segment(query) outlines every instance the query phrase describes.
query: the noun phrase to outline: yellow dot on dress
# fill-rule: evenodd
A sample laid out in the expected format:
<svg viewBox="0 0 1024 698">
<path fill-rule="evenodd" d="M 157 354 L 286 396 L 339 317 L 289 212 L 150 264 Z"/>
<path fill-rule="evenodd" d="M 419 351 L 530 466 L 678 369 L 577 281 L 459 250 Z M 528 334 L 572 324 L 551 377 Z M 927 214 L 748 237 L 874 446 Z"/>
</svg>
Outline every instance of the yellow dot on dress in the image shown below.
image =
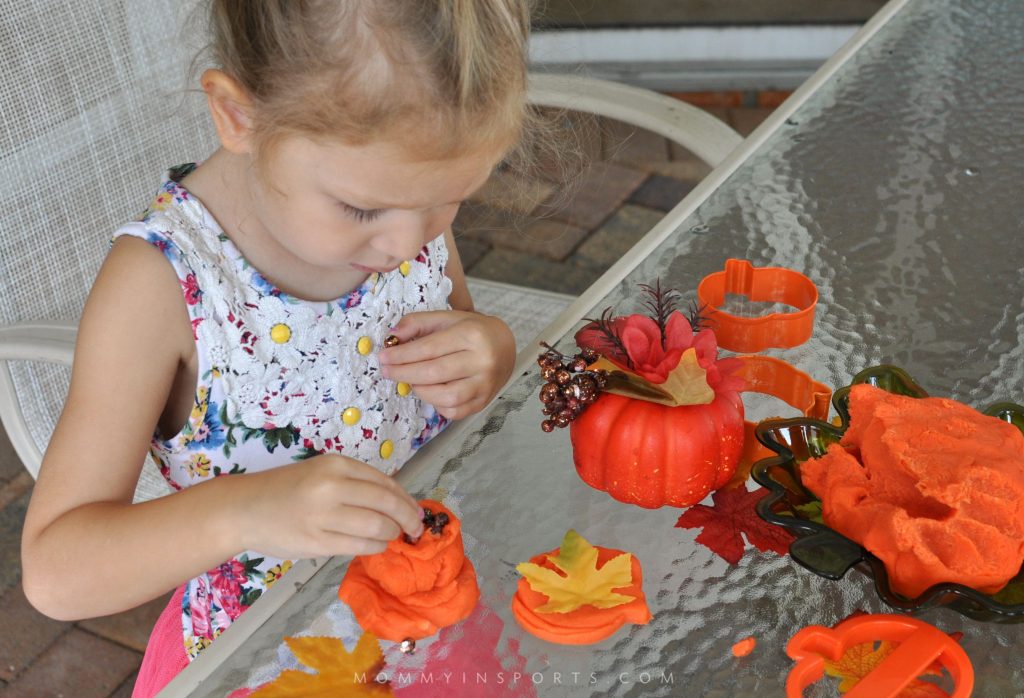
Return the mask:
<svg viewBox="0 0 1024 698">
<path fill-rule="evenodd" d="M 399 266 L 399 272 L 404 276 L 408 276 L 411 270 L 411 264 L 407 261 L 403 261 Z"/>
<path fill-rule="evenodd" d="M 349 426 L 353 426 L 359 422 L 361 418 L 361 411 L 355 407 L 347 407 L 342 413 L 342 419 L 343 423 Z"/>
<path fill-rule="evenodd" d="M 373 341 L 367 336 L 363 336 L 358 339 L 356 347 L 359 354 L 364 355 L 368 355 L 373 349 Z"/>
<path fill-rule="evenodd" d="M 411 385 L 407 383 L 403 382 L 399 382 L 396 387 L 396 391 L 400 396 L 404 397 L 409 395 L 411 391 Z"/>
<path fill-rule="evenodd" d="M 280 344 L 288 343 L 292 334 L 289 326 L 283 323 L 278 323 L 273 326 L 270 331 L 270 336 L 273 342 Z"/>
<path fill-rule="evenodd" d="M 382 458 L 386 459 L 390 458 L 393 452 L 394 448 L 393 442 L 390 440 L 385 440 L 381 445 L 379 451 Z"/>
</svg>

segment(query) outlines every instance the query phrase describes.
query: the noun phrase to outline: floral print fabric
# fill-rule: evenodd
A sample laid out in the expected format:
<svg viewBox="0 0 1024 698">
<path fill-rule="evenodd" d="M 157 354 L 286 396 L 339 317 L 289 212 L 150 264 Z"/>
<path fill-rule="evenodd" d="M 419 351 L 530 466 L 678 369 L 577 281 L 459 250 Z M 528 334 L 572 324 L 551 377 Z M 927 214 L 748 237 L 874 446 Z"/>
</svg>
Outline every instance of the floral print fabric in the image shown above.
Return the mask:
<svg viewBox="0 0 1024 698">
<path fill-rule="evenodd" d="M 325 453 L 338 453 L 364 462 L 392 475 L 417 449 L 444 428 L 446 420 L 408 392 L 408 387 L 382 378 L 376 356 L 391 328 L 409 312 L 446 309 L 452 282 L 443 274 L 448 252 L 441 236 L 394 272 L 371 275 L 362 285 L 335 301 L 315 302 L 295 298 L 276 288 L 246 261 L 209 213 L 179 182 L 194 166 L 173 169 L 142 219 L 119 228 L 113 236 L 129 235 L 145 239 L 162 251 L 178 276 L 196 342 L 199 369 L 193 410 L 179 434 L 154 436 L 150 449 L 170 485 L 179 490 L 210 478 L 264 470 Z M 182 604 L 183 640 L 191 660 L 290 568 L 291 562 L 247 551 L 187 583 Z M 189 529 L 192 535 L 203 535 L 201 511 Z"/>
</svg>

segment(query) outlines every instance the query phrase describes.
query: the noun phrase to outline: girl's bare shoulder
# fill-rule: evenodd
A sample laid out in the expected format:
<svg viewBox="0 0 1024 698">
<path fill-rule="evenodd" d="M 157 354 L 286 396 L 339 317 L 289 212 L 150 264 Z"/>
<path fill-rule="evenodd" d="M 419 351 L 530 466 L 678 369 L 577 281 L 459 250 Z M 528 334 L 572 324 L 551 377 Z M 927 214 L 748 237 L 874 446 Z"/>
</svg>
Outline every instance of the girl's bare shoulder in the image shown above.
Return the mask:
<svg viewBox="0 0 1024 698">
<path fill-rule="evenodd" d="M 120 316 L 115 325 L 143 326 L 153 324 L 160 326 L 162 334 L 170 335 L 175 325 L 189 328 L 188 316 L 183 297 L 181 285 L 173 268 L 159 248 L 145 240 L 123 235 L 115 240 L 96 278 L 86 306 L 86 314 L 93 310 L 105 316 Z M 113 318 L 105 317 L 109 322 Z"/>
<path fill-rule="evenodd" d="M 144 359 L 153 371 L 171 370 L 194 349 L 191 328 L 179 279 L 161 251 L 145 240 L 124 235 L 115 241 L 97 276 L 85 306 L 80 324 L 76 363 L 83 354 L 103 365 L 116 356 L 122 362 L 134 357 L 133 363 Z"/>
</svg>

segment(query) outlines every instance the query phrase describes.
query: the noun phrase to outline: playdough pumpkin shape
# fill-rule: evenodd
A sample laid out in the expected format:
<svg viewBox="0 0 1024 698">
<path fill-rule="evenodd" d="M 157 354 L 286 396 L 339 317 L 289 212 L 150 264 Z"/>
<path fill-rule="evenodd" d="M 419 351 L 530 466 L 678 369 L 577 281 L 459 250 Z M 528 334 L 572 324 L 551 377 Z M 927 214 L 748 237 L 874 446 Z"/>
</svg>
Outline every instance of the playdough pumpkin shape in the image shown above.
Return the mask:
<svg viewBox="0 0 1024 698">
<path fill-rule="evenodd" d="M 526 630 L 541 639 L 562 644 L 592 644 L 609 637 L 626 623 L 646 624 L 651 617 L 642 589 L 642 570 L 636 557 L 622 551 L 592 546 L 575 531 L 570 530 L 566 535 L 561 548 L 535 556 L 517 567 L 524 575 L 512 600 L 512 611 L 518 623 Z M 563 581 L 571 578 L 566 569 L 573 570 L 571 582 Z M 566 588 L 574 584 L 578 585 L 576 589 Z"/>
<path fill-rule="evenodd" d="M 599 608 L 609 608 L 633 601 L 633 597 L 617 593 L 613 589 L 627 587 L 632 582 L 631 563 L 631 554 L 624 553 L 613 558 L 597 569 L 598 550 L 575 531 L 570 529 L 565 536 L 557 555 L 548 555 L 548 559 L 564 574 L 528 562 L 517 564 L 517 570 L 529 581 L 531 588 L 548 596 L 550 602 L 534 610 L 538 613 L 568 613 L 586 604 Z"/>
<path fill-rule="evenodd" d="M 465 557 L 460 522 L 452 512 L 436 501 L 422 500 L 420 505 L 436 514 L 445 513 L 449 521 L 438 535 L 428 529 L 416 543 L 407 542 L 402 536 L 390 542 L 386 550 L 376 555 L 359 556 L 352 560 L 338 591 L 339 598 L 351 608 L 361 627 L 383 639 L 397 642 L 409 638 L 416 640 L 433 635 L 441 628 L 459 622 L 469 615 L 480 596 L 473 564 Z"/>
</svg>

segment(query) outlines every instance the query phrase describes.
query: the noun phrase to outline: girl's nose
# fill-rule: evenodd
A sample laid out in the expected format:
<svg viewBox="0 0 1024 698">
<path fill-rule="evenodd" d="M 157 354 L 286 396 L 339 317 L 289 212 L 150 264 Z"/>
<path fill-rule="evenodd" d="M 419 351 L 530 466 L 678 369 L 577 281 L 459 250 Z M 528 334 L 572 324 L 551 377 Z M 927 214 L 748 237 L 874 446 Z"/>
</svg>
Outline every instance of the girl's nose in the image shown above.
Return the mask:
<svg viewBox="0 0 1024 698">
<path fill-rule="evenodd" d="M 402 261 L 415 258 L 424 245 L 428 242 L 430 237 L 428 227 L 429 222 L 422 215 L 415 212 L 401 212 L 400 215 L 394 216 L 385 230 L 376 237 L 374 247 L 394 260 Z"/>
<path fill-rule="evenodd" d="M 378 237 L 377 249 L 397 260 L 406 260 L 415 258 L 424 245 L 448 229 L 451 225 L 459 208 L 458 204 L 452 204 L 425 211 L 403 211 L 389 222 L 388 229 Z"/>
</svg>

